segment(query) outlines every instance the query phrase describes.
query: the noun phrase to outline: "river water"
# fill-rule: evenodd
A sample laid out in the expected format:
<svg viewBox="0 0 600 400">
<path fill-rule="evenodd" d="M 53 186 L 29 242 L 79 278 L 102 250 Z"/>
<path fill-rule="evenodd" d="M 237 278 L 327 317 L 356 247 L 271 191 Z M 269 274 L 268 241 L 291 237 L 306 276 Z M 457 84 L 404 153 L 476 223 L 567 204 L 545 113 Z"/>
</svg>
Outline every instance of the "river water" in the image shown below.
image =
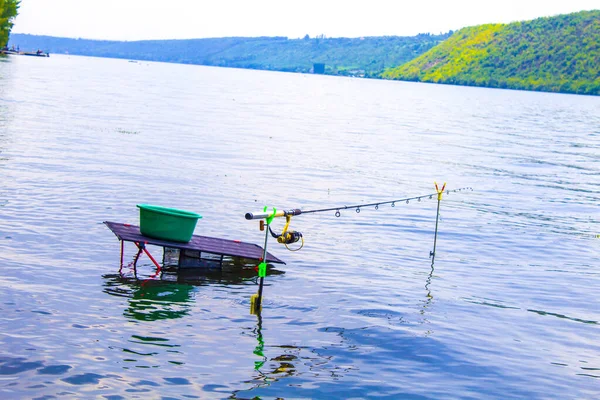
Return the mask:
<svg viewBox="0 0 600 400">
<path fill-rule="evenodd" d="M 209 398 L 404 398 L 417 399 L 598 398 L 600 394 L 600 308 L 598 297 L 600 278 L 600 98 L 581 96 L 437 85 L 52 55 L 46 58 L 0 58 L 0 398 Z M 138 224 L 138 203 L 150 203 L 202 213 L 195 233 L 263 245 L 264 233 L 243 215 L 268 207 L 314 209 L 379 202 L 435 193 L 434 181 L 448 184 L 441 203 L 435 263 L 431 263 L 437 198 L 353 209 L 293 217 L 291 227 L 304 233 L 305 246 L 295 253 L 270 240 L 269 251 L 287 262 L 266 276 L 262 317 L 249 314 L 250 297 L 258 290 L 251 272 L 236 270 L 214 275 L 165 273 L 158 277 L 149 259 L 141 257 L 135 277 L 129 265 L 136 253 L 131 243 L 125 245 L 125 267 L 119 274 L 119 242 L 102 221 Z M 149 248 L 160 260 L 161 248 Z"/>
</svg>

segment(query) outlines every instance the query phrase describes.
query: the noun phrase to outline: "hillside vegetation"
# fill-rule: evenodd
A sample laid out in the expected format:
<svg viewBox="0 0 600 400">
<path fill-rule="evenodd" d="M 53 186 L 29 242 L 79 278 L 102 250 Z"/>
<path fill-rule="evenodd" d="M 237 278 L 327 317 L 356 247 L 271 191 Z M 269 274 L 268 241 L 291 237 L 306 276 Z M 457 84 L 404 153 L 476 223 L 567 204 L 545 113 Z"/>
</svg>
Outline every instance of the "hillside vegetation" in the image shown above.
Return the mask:
<svg viewBox="0 0 600 400">
<path fill-rule="evenodd" d="M 422 34 L 412 37 L 387 36 L 383 37 L 343 38 L 318 38 L 290 39 L 283 37 L 269 37 L 247 38 L 239 37 L 179 40 L 155 40 L 126 42 L 74 39 L 18 34 L 12 34 L 10 43 L 23 49 L 42 49 L 51 53 L 66 53 L 80 55 L 205 65 L 227 67 L 300 72 L 310 72 L 315 62 L 325 64 L 325 73 L 333 74 L 374 76 L 379 74 L 388 68 L 402 64 L 425 52 L 449 37 L 450 34 L 438 35 Z"/>
<path fill-rule="evenodd" d="M 10 33 L 13 26 L 13 19 L 17 16 L 20 0 L 0 0 L 0 49 L 4 48 L 7 45 Z"/>
<path fill-rule="evenodd" d="M 600 10 L 595 10 L 508 24 L 491 24 L 465 28 L 454 33 L 449 39 L 406 64 L 386 71 L 381 77 L 391 79 L 504 88 L 560 92 L 600 95 Z"/>
</svg>

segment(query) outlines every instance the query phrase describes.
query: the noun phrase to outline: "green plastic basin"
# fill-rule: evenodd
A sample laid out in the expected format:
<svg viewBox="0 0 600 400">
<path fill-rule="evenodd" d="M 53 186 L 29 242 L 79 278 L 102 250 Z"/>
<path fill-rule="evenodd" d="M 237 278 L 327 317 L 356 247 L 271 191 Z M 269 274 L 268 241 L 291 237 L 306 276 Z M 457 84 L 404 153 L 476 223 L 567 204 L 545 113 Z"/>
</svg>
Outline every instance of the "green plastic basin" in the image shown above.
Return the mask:
<svg viewBox="0 0 600 400">
<path fill-rule="evenodd" d="M 189 242 L 192 237 L 197 222 L 202 216 L 196 213 L 187 211 L 146 204 L 138 204 L 137 206 L 140 210 L 140 231 L 142 235 L 158 239 L 180 242 Z"/>
</svg>

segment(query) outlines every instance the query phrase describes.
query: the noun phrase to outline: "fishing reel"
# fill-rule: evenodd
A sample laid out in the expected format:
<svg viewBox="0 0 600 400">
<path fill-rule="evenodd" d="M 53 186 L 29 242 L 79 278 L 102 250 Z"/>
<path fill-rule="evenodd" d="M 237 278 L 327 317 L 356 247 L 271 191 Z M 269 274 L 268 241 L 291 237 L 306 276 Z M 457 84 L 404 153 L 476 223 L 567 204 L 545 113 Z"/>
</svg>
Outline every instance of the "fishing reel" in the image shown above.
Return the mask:
<svg viewBox="0 0 600 400">
<path fill-rule="evenodd" d="M 297 231 L 288 230 L 289 225 L 291 221 L 291 215 L 286 215 L 286 223 L 280 235 L 272 231 L 270 226 L 268 227 L 269 231 L 274 238 L 276 238 L 277 242 L 285 245 L 288 250 L 293 251 L 297 251 L 301 249 L 304 245 L 304 241 L 302 233 Z M 287 246 L 290 244 L 296 243 L 301 242 L 300 248 L 295 249 L 291 249 Z"/>
<path fill-rule="evenodd" d="M 274 232 L 271 232 L 273 236 L 276 237 L 278 243 L 285 244 L 290 244 L 298 242 L 303 236 L 301 232 L 295 231 L 288 231 L 286 232 L 282 232 L 282 234 L 277 236 L 272 233 Z"/>
</svg>

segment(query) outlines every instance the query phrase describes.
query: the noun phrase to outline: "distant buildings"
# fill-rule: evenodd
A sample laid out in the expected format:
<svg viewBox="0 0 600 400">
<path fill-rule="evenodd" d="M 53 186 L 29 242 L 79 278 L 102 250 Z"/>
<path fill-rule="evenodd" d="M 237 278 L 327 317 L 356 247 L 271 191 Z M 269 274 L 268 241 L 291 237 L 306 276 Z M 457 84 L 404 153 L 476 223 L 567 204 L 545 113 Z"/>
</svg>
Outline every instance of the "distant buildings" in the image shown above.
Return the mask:
<svg viewBox="0 0 600 400">
<path fill-rule="evenodd" d="M 316 74 L 324 74 L 325 72 L 325 64 L 323 63 L 314 63 L 313 66 L 313 73 Z"/>
</svg>

